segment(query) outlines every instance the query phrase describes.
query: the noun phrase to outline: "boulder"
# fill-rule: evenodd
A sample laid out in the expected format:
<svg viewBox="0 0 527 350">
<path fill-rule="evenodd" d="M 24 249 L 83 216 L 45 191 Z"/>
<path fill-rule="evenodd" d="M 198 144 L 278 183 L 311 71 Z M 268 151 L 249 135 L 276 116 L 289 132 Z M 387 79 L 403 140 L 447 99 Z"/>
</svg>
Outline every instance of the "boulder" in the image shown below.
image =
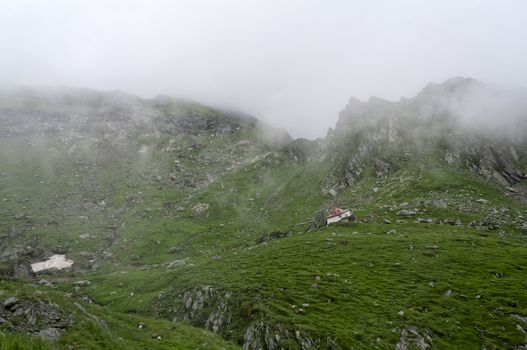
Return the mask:
<svg viewBox="0 0 527 350">
<path fill-rule="evenodd" d="M 91 285 L 91 281 L 87 280 L 81 280 L 73 282 L 73 285 L 76 286 L 82 287 L 85 286 L 89 286 Z"/>
<path fill-rule="evenodd" d="M 60 332 L 57 328 L 49 327 L 45 329 L 38 332 L 37 335 L 38 337 L 43 339 L 47 341 L 54 341 L 58 340 L 60 336 Z"/>
<path fill-rule="evenodd" d="M 35 275 L 31 268 L 31 267 L 28 263 L 20 261 L 16 261 L 13 263 L 12 272 L 12 277 L 16 279 L 27 281 L 31 281 L 35 279 Z"/>
<path fill-rule="evenodd" d="M 193 214 L 196 216 L 203 216 L 208 210 L 210 206 L 209 204 L 205 203 L 197 203 L 192 209 Z"/>
<path fill-rule="evenodd" d="M 181 248 L 177 247 L 178 246 L 173 246 L 168 249 L 168 253 L 171 254 L 176 254 L 180 252 L 181 252 Z"/>
<path fill-rule="evenodd" d="M 397 213 L 398 216 L 405 217 L 411 217 L 416 215 L 418 213 L 414 212 L 416 211 L 403 209 Z"/>
<path fill-rule="evenodd" d="M 18 303 L 18 299 L 14 297 L 9 297 L 11 298 L 6 299 L 3 304 L 4 308 L 9 309 L 14 308 L 12 307 Z"/>
</svg>

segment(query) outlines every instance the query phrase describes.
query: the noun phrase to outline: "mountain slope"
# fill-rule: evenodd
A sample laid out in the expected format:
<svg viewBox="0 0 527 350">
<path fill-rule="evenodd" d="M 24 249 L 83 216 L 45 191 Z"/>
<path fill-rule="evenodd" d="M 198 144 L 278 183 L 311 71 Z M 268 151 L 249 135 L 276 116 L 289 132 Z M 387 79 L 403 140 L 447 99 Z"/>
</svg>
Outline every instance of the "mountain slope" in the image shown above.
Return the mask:
<svg viewBox="0 0 527 350">
<path fill-rule="evenodd" d="M 1 257 L 5 274 L 35 284 L 42 277 L 52 283 L 52 289 L 101 306 L 109 313 L 171 320 L 206 328 L 247 349 L 382 348 L 520 348 L 526 344 L 524 331 L 527 311 L 525 283 L 527 216 L 526 197 L 527 149 L 523 95 L 494 89 L 471 79 L 457 78 L 430 85 L 414 98 L 393 102 L 372 98 L 367 102 L 351 99 L 335 127 L 323 140 L 292 140 L 282 132 L 271 132 L 254 118 L 166 97 L 145 100 L 121 93 L 103 93 L 87 90 L 3 93 L 1 101 L 0 198 Z M 53 254 L 64 254 L 74 261 L 71 272 L 42 272 L 37 279 L 27 271 L 27 265 Z M 328 226 L 320 221 L 334 206 L 352 207 L 359 221 Z M 469 122 L 478 114 L 488 121 L 484 126 Z M 72 285 L 77 280 L 90 280 L 89 286 Z"/>
</svg>

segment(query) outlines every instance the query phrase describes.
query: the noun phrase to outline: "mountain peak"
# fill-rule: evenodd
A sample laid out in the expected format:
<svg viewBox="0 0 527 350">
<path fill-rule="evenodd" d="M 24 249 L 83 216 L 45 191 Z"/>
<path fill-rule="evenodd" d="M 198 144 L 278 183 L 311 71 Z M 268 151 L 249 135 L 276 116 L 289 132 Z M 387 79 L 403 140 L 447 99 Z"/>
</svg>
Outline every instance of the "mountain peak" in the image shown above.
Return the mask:
<svg viewBox="0 0 527 350">
<path fill-rule="evenodd" d="M 484 84 L 477 80 L 469 77 L 456 76 L 448 79 L 441 83 L 436 83 L 430 82 L 426 87 L 422 89 L 418 96 L 426 96 L 437 95 L 441 96 L 450 95 L 454 95 L 460 93 L 465 92 L 475 87 L 485 86 Z"/>
</svg>

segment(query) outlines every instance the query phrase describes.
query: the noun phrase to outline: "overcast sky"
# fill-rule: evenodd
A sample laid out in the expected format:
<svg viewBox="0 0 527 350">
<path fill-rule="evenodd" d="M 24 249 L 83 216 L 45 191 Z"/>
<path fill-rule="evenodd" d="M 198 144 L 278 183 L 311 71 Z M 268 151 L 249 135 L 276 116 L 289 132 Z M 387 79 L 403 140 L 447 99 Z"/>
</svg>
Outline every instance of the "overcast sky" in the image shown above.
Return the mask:
<svg viewBox="0 0 527 350">
<path fill-rule="evenodd" d="M 402 96 L 411 97 L 430 81 L 440 82 L 452 76 L 461 75 L 512 87 L 527 87 L 527 1 L 497 0 L 416 1 L 249 0 L 171 1 L 51 0 L 47 1 L 0 0 L 0 84 L 70 85 L 109 90 L 117 89 L 147 97 L 163 94 L 190 98 L 205 103 L 243 110 L 273 125 L 287 129 L 292 135 L 312 138 L 325 135 L 327 128 L 333 126 L 350 96 L 366 99 L 371 95 L 392 99 Z"/>
</svg>

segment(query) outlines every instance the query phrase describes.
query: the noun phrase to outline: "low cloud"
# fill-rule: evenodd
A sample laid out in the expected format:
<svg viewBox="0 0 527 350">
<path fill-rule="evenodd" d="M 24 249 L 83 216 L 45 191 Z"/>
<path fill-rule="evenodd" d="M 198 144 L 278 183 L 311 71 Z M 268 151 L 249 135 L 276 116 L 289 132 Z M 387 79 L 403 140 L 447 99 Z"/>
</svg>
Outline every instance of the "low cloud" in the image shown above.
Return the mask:
<svg viewBox="0 0 527 350">
<path fill-rule="evenodd" d="M 483 81 L 511 86 L 527 86 L 527 47 L 525 43 L 527 3 L 519 1 L 391 1 L 282 1 L 266 0 L 186 1 L 62 0 L 48 1 L 26 0 L 4 0 L 0 5 L 0 72 L 4 84 L 60 85 L 82 86 L 105 90 L 117 89 L 148 97 L 160 94 L 191 98 L 207 104 L 245 111 L 274 126 L 286 128 L 294 137 L 322 137 L 335 122 L 350 96 L 366 99 L 371 95 L 392 99 L 413 95 L 430 81 L 441 81 L 456 75 L 472 76 Z M 469 110 L 468 115 L 483 115 Z"/>
</svg>

